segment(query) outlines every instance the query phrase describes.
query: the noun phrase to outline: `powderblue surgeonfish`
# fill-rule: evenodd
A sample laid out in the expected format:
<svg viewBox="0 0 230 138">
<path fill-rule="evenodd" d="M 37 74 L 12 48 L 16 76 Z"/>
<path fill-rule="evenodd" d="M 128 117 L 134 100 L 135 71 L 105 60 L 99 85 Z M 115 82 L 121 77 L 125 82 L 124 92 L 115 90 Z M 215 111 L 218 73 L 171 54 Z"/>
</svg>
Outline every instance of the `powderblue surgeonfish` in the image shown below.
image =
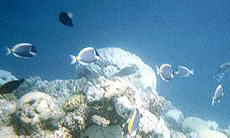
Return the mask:
<svg viewBox="0 0 230 138">
<path fill-rule="evenodd" d="M 72 22 L 73 14 L 71 12 L 67 12 L 61 11 L 63 12 L 60 12 L 59 16 L 59 20 L 63 25 L 71 27 L 73 26 L 73 20 Z"/>
<path fill-rule="evenodd" d="M 187 67 L 183 66 L 177 66 L 177 70 L 175 71 L 175 75 L 182 77 L 189 77 L 190 75 L 194 75 L 194 70 L 192 69 L 188 69 Z"/>
<path fill-rule="evenodd" d="M 136 108 L 134 111 L 134 112 L 130 118 L 129 117 L 127 121 L 128 125 L 128 134 L 124 135 L 127 137 L 125 138 L 134 138 L 136 134 L 137 130 L 139 126 L 140 118 L 140 113 L 138 109 Z"/>
<path fill-rule="evenodd" d="M 223 63 L 219 68 L 216 75 L 214 76 L 217 81 L 220 82 L 224 76 L 225 74 L 230 72 L 230 62 L 226 61 L 228 62 Z"/>
<path fill-rule="evenodd" d="M 18 44 L 17 44 L 11 48 L 7 48 L 6 46 L 7 51 L 6 55 L 8 55 L 12 53 L 15 56 L 19 58 L 25 58 L 25 59 L 36 56 L 37 55 L 37 51 L 35 47 L 36 46 L 31 45 L 33 44 L 27 43 L 20 43 Z"/>
<path fill-rule="evenodd" d="M 214 106 L 214 103 L 218 102 L 219 103 L 220 103 L 220 99 L 224 96 L 223 89 L 222 85 L 220 85 L 222 84 L 218 85 L 216 89 L 213 97 L 212 98 L 212 106 Z"/>
<path fill-rule="evenodd" d="M 73 64 L 77 62 L 78 62 L 83 65 L 88 65 L 90 63 L 97 61 L 99 58 L 100 60 L 100 57 L 96 49 L 92 47 L 87 47 L 83 49 L 82 49 L 77 56 L 71 55 L 70 56 L 71 60 L 71 64 Z"/>
<path fill-rule="evenodd" d="M 168 82 L 174 78 L 174 72 L 171 65 L 169 64 L 162 64 L 160 67 L 160 68 L 156 65 L 157 70 L 157 74 L 160 75 L 161 79 L 167 82 Z"/>
</svg>

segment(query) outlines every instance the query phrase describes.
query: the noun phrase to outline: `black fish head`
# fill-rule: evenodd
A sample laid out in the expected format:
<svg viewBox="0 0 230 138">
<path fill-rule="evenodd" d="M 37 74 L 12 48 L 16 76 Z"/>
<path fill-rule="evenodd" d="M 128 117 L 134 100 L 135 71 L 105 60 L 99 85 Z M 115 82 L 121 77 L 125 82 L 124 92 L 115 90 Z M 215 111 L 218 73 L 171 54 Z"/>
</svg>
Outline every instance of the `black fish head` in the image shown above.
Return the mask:
<svg viewBox="0 0 230 138">
<path fill-rule="evenodd" d="M 62 11 L 61 13 L 60 11 L 59 17 L 59 21 L 63 24 L 67 26 L 68 26 L 72 27 L 73 25 L 72 19 L 67 12 Z"/>
<path fill-rule="evenodd" d="M 37 53 L 37 51 L 34 45 L 33 47 L 32 45 L 31 50 L 33 53 Z"/>
</svg>

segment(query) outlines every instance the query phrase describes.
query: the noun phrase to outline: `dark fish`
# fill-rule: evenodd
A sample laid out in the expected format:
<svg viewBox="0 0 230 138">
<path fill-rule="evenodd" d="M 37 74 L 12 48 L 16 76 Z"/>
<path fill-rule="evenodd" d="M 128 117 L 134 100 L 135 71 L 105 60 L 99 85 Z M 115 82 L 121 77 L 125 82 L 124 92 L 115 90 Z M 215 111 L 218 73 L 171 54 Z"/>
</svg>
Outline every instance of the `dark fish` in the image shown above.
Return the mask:
<svg viewBox="0 0 230 138">
<path fill-rule="evenodd" d="M 13 48 L 7 48 L 6 47 L 7 51 L 6 55 L 8 55 L 12 53 L 14 56 L 21 58 L 28 58 L 36 56 L 37 52 L 36 47 L 29 43 L 18 43 L 20 44 L 15 44 L 17 45 L 13 46 Z"/>
<path fill-rule="evenodd" d="M 214 76 L 217 81 L 220 82 L 225 75 L 225 74 L 230 72 L 230 62 L 226 61 L 228 62 L 223 63 L 219 68 L 216 75 Z"/>
<path fill-rule="evenodd" d="M 5 94 L 10 93 L 14 90 L 18 88 L 25 80 L 26 79 L 22 79 L 20 80 L 16 80 L 10 81 L 4 84 L 0 87 L 0 94 Z"/>
<path fill-rule="evenodd" d="M 72 27 L 73 25 L 72 18 L 73 14 L 69 12 L 69 13 L 62 11 L 61 13 L 60 11 L 59 17 L 59 21 L 63 24 L 67 26 Z"/>
</svg>

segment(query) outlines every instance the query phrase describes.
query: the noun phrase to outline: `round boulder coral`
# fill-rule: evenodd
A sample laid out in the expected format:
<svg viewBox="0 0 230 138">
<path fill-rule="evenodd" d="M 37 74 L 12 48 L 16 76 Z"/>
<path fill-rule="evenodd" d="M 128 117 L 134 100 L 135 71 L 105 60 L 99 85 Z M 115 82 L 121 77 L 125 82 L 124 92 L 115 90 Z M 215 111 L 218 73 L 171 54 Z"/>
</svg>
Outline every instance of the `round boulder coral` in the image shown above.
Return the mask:
<svg viewBox="0 0 230 138">
<path fill-rule="evenodd" d="M 30 134 L 34 132 L 35 131 L 39 131 L 40 128 L 43 123 L 46 124 L 46 121 L 52 117 L 52 114 L 54 110 L 54 104 L 51 97 L 48 95 L 44 93 L 36 91 L 37 92 L 32 92 L 28 93 L 21 97 L 21 98 L 19 101 L 19 108 L 17 111 L 16 115 L 19 121 L 19 133 L 28 134 Z"/>
</svg>

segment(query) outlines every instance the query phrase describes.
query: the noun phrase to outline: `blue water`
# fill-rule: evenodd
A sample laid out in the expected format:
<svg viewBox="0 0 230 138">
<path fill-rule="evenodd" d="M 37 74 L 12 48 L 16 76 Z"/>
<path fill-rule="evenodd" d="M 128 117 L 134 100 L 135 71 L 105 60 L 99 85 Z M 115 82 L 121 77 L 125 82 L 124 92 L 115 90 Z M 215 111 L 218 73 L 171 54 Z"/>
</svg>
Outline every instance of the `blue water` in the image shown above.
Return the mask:
<svg viewBox="0 0 230 138">
<path fill-rule="evenodd" d="M 212 0 L 189 0 L 185 1 L 167 0 L 147 0 L 143 1 L 135 0 L 110 0 L 98 1 L 86 0 L 82 1 L 72 0 L 46 0 L 42 1 L 38 0 L 29 0 L 25 1 L 13 0 L 2 0 L 0 4 L 0 68 L 10 71 L 18 77 L 25 78 L 32 76 L 38 75 L 47 80 L 60 79 L 73 79 L 75 74 L 74 66 L 70 66 L 70 61 L 69 54 L 76 54 L 83 48 L 87 46 L 92 46 L 96 48 L 111 47 L 119 47 L 134 53 L 143 59 L 144 62 L 154 68 L 154 64 L 170 63 L 175 67 L 178 65 L 185 65 L 195 70 L 195 76 L 188 78 L 176 78 L 168 83 L 164 82 L 159 79 L 157 89 L 162 96 L 169 100 L 187 116 L 197 116 L 206 120 L 216 120 L 221 128 L 226 128 L 230 123 L 230 75 L 225 76 L 222 82 L 224 88 L 225 94 L 220 103 L 211 108 L 211 98 L 218 83 L 212 78 L 221 64 L 230 59 L 230 0 L 224 0 L 220 1 Z M 34 58 L 27 60 L 17 58 L 11 55 L 5 57 L 5 46 L 10 47 L 21 42 L 29 42 L 35 45 L 38 51 L 38 55 Z M 58 21 L 58 13 L 64 11 L 71 11 L 74 15 L 74 27 L 70 28 L 63 25 Z"/>
</svg>

